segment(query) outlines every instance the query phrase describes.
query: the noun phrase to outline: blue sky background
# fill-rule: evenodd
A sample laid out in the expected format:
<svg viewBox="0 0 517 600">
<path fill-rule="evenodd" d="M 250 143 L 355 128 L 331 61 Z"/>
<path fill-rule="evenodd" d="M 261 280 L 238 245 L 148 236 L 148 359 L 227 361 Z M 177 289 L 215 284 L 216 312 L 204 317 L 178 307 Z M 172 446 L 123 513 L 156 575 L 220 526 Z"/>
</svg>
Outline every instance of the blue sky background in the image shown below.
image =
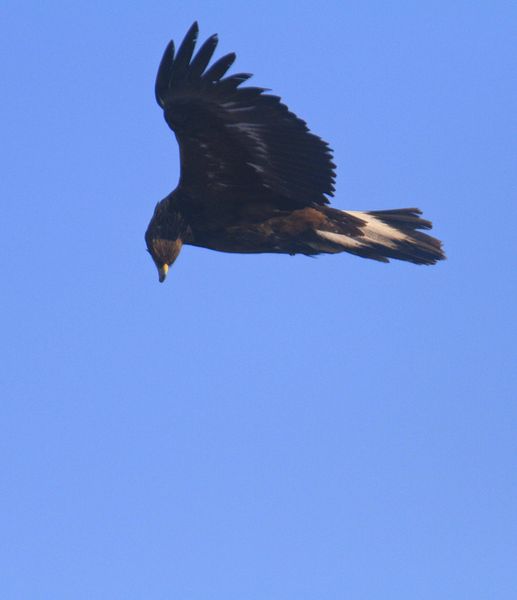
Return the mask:
<svg viewBox="0 0 517 600">
<path fill-rule="evenodd" d="M 11 600 L 44 599 L 320 600 L 397 598 L 512 599 L 517 597 L 517 423 L 515 362 L 517 99 L 516 37 L 517 9 L 513 2 L 341 2 L 4 2 L 0 5 L 2 204 L 0 227 L 2 286 L 0 381 L 0 597 Z M 154 76 L 167 40 L 180 40 L 194 19 L 199 19 L 202 38 L 218 31 L 221 52 L 237 51 L 236 71 L 254 72 L 253 83 L 271 88 L 334 148 L 338 171 L 335 206 L 354 210 L 420 206 L 445 244 L 449 261 L 430 268 L 398 263 L 384 265 L 347 255 L 320 257 L 238 256 L 185 247 L 163 286 L 144 247 L 143 235 L 155 203 L 175 187 L 178 177 L 177 144 L 153 98 Z"/>
</svg>

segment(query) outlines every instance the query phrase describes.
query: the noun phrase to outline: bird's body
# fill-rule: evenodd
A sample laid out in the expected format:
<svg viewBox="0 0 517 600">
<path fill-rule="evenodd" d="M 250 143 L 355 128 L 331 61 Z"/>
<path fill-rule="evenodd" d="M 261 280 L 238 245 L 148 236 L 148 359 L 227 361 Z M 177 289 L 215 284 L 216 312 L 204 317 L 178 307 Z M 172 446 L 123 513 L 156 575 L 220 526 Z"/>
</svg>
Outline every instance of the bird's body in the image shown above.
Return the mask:
<svg viewBox="0 0 517 600">
<path fill-rule="evenodd" d="M 431 228 L 431 223 L 420 218 L 418 208 L 363 212 L 343 211 L 327 206 L 334 189 L 334 166 L 328 145 L 309 131 L 305 123 L 288 110 L 278 97 L 266 94 L 263 88 L 238 87 L 251 76 L 244 73 L 222 78 L 235 59 L 235 54 L 226 55 L 208 67 L 217 43 L 217 36 L 210 36 L 194 57 L 198 28 L 194 23 L 175 56 L 172 42 L 167 47 L 157 75 L 156 97 L 165 114 L 165 119 L 176 135 L 180 147 L 181 175 L 178 187 L 157 205 L 146 233 L 147 246 L 159 270 L 162 282 L 184 243 L 224 252 L 305 254 L 336 253 L 344 251 L 385 262 L 392 258 L 423 264 L 432 264 L 444 257 L 438 240 L 417 230 Z"/>
</svg>

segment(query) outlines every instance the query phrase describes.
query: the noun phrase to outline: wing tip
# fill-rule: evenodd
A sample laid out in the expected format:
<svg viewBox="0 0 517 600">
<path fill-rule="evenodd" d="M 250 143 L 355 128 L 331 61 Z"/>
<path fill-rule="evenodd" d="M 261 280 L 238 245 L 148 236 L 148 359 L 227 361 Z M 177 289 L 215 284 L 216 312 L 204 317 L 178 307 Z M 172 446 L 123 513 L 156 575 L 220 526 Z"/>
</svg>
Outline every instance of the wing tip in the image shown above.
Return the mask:
<svg viewBox="0 0 517 600">
<path fill-rule="evenodd" d="M 195 20 L 190 27 L 185 36 L 185 39 L 189 39 L 189 38 L 193 37 L 194 41 L 195 42 L 199 33 L 199 27 L 198 22 L 199 21 Z"/>
<path fill-rule="evenodd" d="M 155 84 L 155 95 L 158 103 L 163 109 L 164 105 L 164 94 L 169 85 L 173 62 L 174 62 L 175 48 L 174 41 L 170 40 L 167 45 L 162 56 L 158 69 Z"/>
</svg>

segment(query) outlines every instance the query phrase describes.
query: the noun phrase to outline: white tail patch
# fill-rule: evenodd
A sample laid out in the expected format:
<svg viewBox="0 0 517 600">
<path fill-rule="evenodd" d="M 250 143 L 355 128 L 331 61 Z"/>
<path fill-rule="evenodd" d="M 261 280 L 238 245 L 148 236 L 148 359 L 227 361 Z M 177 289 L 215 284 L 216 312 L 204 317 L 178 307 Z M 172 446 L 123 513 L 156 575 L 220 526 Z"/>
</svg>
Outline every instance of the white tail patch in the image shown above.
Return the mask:
<svg viewBox="0 0 517 600">
<path fill-rule="evenodd" d="M 364 244 L 362 243 L 360 238 L 353 238 L 349 236 L 342 234 L 320 230 L 316 230 L 316 233 L 321 237 L 334 243 L 347 248 L 351 248 L 364 247 Z"/>
<path fill-rule="evenodd" d="M 363 230 L 364 234 L 364 239 L 371 242 L 393 248 L 397 247 L 397 242 L 408 240 L 407 234 L 393 227 L 374 216 L 366 212 L 356 211 L 345 211 L 345 212 L 366 222 L 366 225 Z"/>
<path fill-rule="evenodd" d="M 409 239 L 405 233 L 393 227 L 374 216 L 368 213 L 359 211 L 342 211 L 352 216 L 360 219 L 366 223 L 360 228 L 363 235 L 359 237 L 352 237 L 344 234 L 320 230 L 315 231 L 320 237 L 346 248 L 354 249 L 367 247 L 373 244 L 382 246 L 393 249 L 396 248 L 398 243 Z"/>
<path fill-rule="evenodd" d="M 346 251 L 362 257 L 384 262 L 395 259 L 421 264 L 433 264 L 445 258 L 440 241 L 418 230 L 431 228 L 430 222 L 420 218 L 421 212 L 415 208 L 368 212 L 358 211 L 340 211 L 328 208 L 323 212 L 329 220 L 314 231 L 318 237 L 307 244 L 319 252 L 335 252 Z"/>
</svg>

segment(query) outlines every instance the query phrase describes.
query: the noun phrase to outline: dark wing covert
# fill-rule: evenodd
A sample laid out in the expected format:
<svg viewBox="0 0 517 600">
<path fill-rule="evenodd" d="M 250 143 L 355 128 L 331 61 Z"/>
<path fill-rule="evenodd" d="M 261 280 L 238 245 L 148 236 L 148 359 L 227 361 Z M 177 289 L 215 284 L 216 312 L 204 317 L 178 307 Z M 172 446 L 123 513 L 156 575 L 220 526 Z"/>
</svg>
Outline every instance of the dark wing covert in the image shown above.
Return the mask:
<svg viewBox="0 0 517 600">
<path fill-rule="evenodd" d="M 264 93 L 265 88 L 239 86 L 252 76 L 244 72 L 222 78 L 236 59 L 235 53 L 225 55 L 208 67 L 218 42 L 216 34 L 209 37 L 194 56 L 194 51 L 198 34 L 198 26 L 196 22 L 190 28 L 176 54 L 172 40 L 167 47 L 159 66 L 155 89 L 158 104 L 164 109 L 165 119 L 175 133 L 180 147 L 181 173 L 179 186 L 183 189 L 203 189 L 206 193 L 222 198 L 227 194 L 259 199 L 267 191 L 274 196 L 302 206 L 313 203 L 328 204 L 327 195 L 333 195 L 335 174 L 331 151 L 328 144 L 310 132 L 305 122 L 288 110 L 279 97 Z"/>
</svg>

